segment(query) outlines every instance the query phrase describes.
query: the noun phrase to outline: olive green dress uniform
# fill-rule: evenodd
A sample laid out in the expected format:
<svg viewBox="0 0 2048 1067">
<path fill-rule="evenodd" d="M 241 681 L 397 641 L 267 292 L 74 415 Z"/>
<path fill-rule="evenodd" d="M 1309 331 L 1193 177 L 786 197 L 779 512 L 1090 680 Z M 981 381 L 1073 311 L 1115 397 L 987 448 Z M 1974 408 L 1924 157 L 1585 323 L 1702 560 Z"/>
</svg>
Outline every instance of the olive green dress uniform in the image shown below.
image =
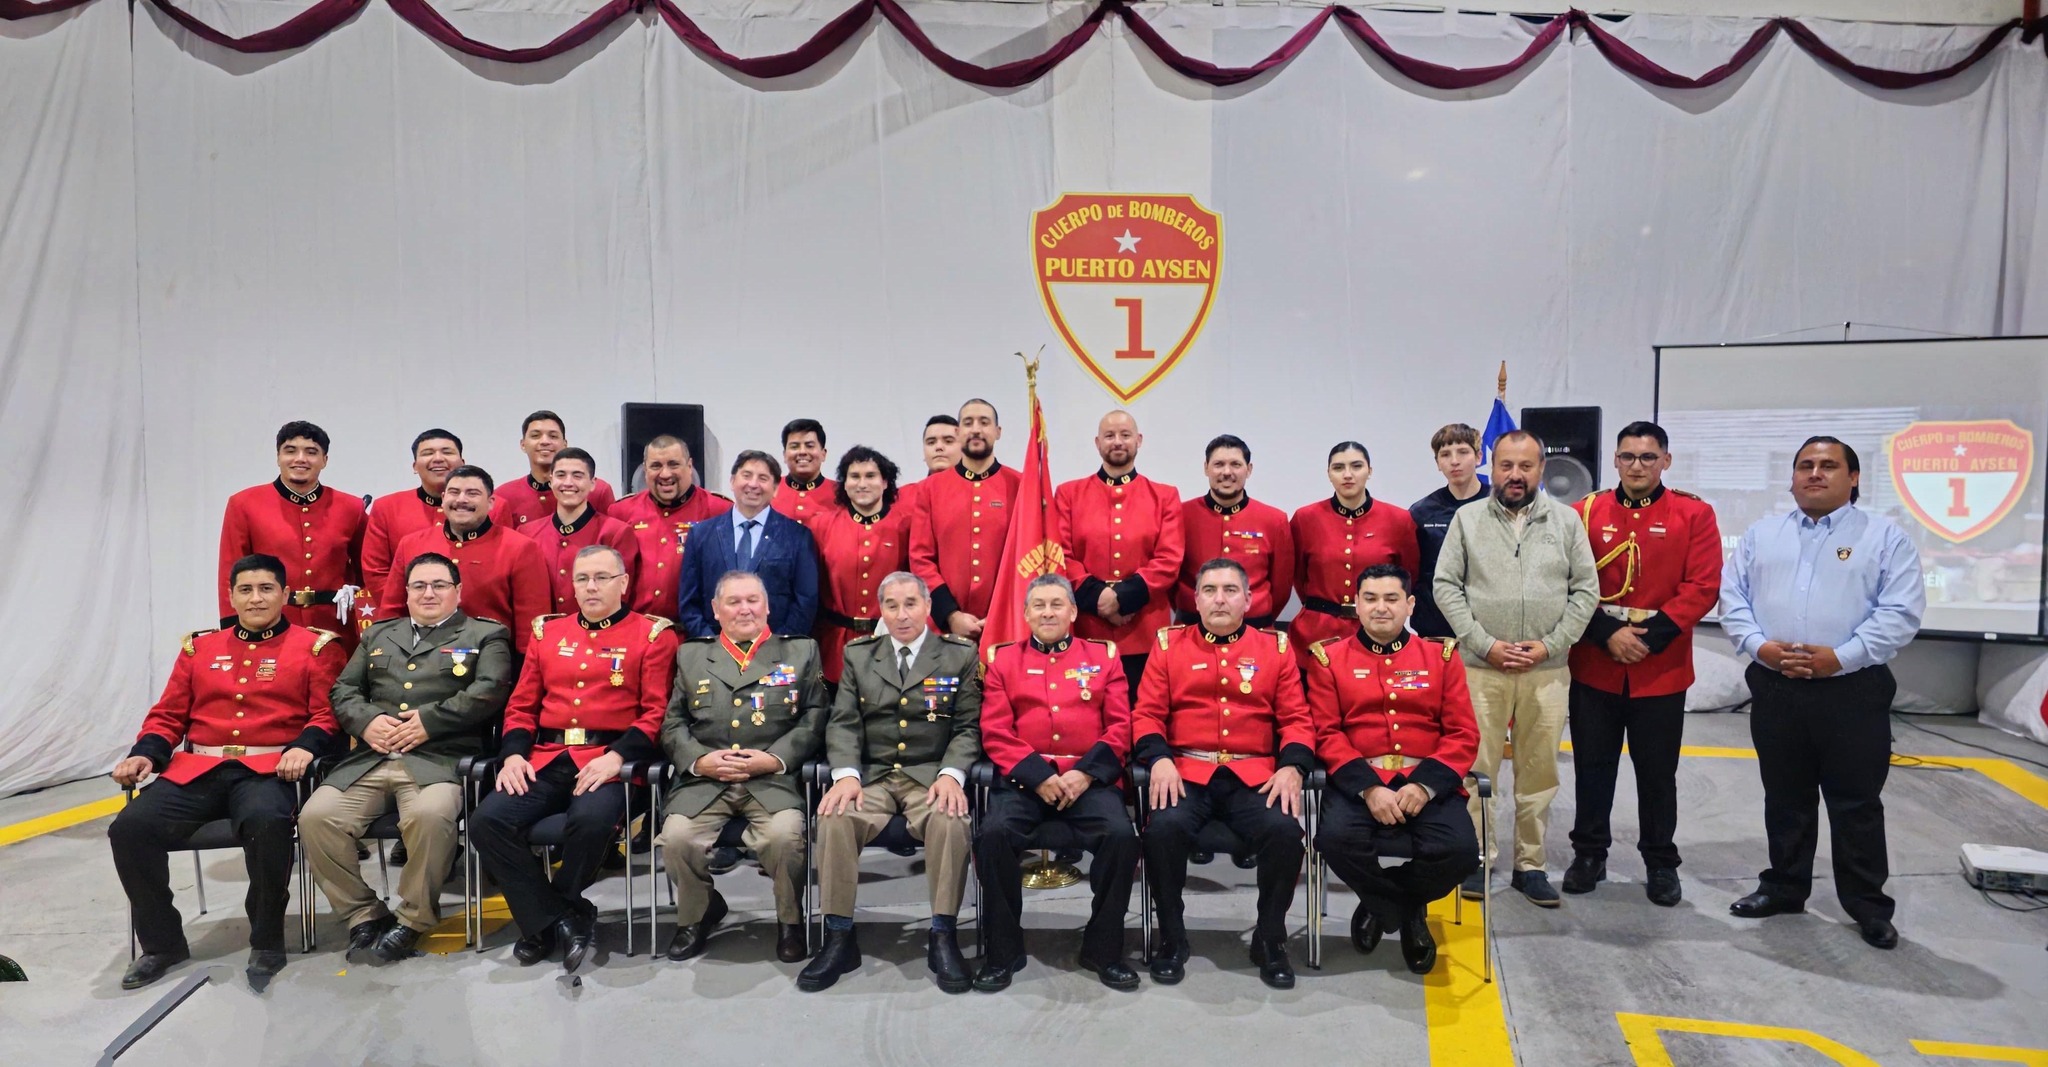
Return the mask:
<svg viewBox="0 0 2048 1067">
<path fill-rule="evenodd" d="M 851 917 L 854 908 L 860 850 L 881 833 L 894 813 L 904 815 L 910 834 L 925 844 L 927 873 L 934 915 L 958 915 L 971 845 L 968 818 L 940 813 L 928 803 L 928 791 L 943 769 L 953 771 L 964 789 L 967 770 L 981 757 L 979 714 L 981 700 L 976 643 L 953 635 L 925 634 L 905 676 L 900 670 L 896 643 L 886 635 L 868 635 L 847 644 L 840 686 L 824 736 L 827 758 L 835 780 L 856 769 L 863 786 L 861 808 L 819 818 L 820 879 L 825 914 Z"/>
<path fill-rule="evenodd" d="M 413 860 L 400 870 L 398 921 L 422 933 L 438 924 L 440 882 L 449 870 L 457 847 L 461 796 L 456 770 L 462 757 L 482 754 L 487 729 L 502 713 L 513 683 L 511 638 L 505 626 L 458 612 L 416 637 L 409 617 L 372 625 L 332 688 L 334 715 L 347 734 L 358 739 L 377 717 L 416 710 L 429 738 L 409 753 L 381 754 L 361 743 L 328 773 L 303 810 L 299 823 L 312 872 L 336 913 L 350 926 L 384 917 L 390 911 L 364 881 L 357 858 L 357 844 L 367 827 L 395 804 L 402 838 Z"/>
<path fill-rule="evenodd" d="M 744 847 L 756 853 L 773 882 L 779 923 L 800 924 L 805 855 L 803 793 L 798 774 L 804 762 L 819 756 L 828 704 L 817 643 L 807 636 L 763 635 L 747 652 L 744 667 L 719 636 L 686 641 L 679 649 L 669 707 L 661 732 L 662 748 L 674 767 L 660 839 L 676 889 L 678 924 L 687 926 L 700 920 L 708 907 L 712 886 L 708 854 L 729 818 L 745 818 Z M 783 769 L 742 783 L 727 783 L 695 774 L 694 765 L 702 756 L 719 749 L 763 751 L 779 759 Z"/>
</svg>

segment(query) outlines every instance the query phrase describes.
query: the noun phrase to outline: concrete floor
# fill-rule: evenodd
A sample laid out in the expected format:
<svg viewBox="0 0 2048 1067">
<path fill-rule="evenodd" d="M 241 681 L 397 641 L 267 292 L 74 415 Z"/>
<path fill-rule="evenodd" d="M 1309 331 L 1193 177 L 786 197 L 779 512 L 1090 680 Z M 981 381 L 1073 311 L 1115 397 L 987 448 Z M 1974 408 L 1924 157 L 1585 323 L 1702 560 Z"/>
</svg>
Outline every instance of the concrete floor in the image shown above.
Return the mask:
<svg viewBox="0 0 2048 1067">
<path fill-rule="evenodd" d="M 1280 1050 L 1300 1062 L 1558 1065 L 1944 1064 L 1913 1049 L 1914 1039 L 2048 1049 L 2041 990 L 2048 987 L 2048 915 L 2001 912 L 1956 876 L 1956 847 L 1966 839 L 2048 849 L 2048 811 L 1973 770 L 1895 769 L 1886 793 L 1902 947 L 1888 954 L 1864 947 L 1822 881 L 1808 914 L 1746 923 L 1725 914 L 1764 863 L 1760 793 L 1751 759 L 1688 757 L 1681 770 L 1685 903 L 1667 911 L 1644 900 L 1633 843 L 1633 783 L 1625 769 L 1616 810 L 1621 847 L 1599 892 L 1546 912 L 1501 889 L 1496 908 L 1500 995 L 1514 1056 L 1490 1056 L 1473 1014 L 1445 1010 L 1446 985 L 1407 974 L 1391 942 L 1372 957 L 1359 957 L 1342 937 L 1353 899 L 1334 889 L 1324 971 L 1307 970 L 1299 937 L 1291 948 L 1302 981 L 1286 994 L 1265 990 L 1244 958 L 1251 876 L 1223 860 L 1195 869 L 1188 901 L 1196 956 L 1182 985 L 1113 994 L 1073 964 L 1086 886 L 1027 896 L 1032 963 L 1007 994 L 949 997 L 936 992 L 923 969 L 923 881 L 910 860 L 871 852 L 862 878 L 864 970 L 821 995 L 796 993 L 792 966 L 773 961 L 768 882 L 747 866 L 720 879 L 736 915 L 705 957 L 684 965 L 624 954 L 621 928 L 610 927 L 612 955 L 572 989 L 555 966 L 521 969 L 508 960 L 509 929 L 483 954 L 427 955 L 396 966 L 349 966 L 336 950 L 344 934 L 321 900 L 320 950 L 293 960 L 266 995 L 251 994 L 240 975 L 246 948 L 238 854 L 206 855 L 210 915 L 196 916 L 189 861 L 171 866 L 196 958 L 152 989 L 124 994 L 117 983 L 127 960 L 122 897 L 106 853 L 104 818 L 0 849 L 0 951 L 25 965 L 31 981 L 0 987 L 0 1063 L 85 1063 L 185 975 L 211 968 L 217 975 L 123 1058 L 160 1064 L 642 1064 L 703 1052 L 731 1064 L 825 1061 L 897 1064 L 1004 1062 L 1021 1049 L 1065 1063 L 1241 1062 Z M 107 796 L 109 785 L 80 783 L 0 802 L 0 826 Z M 1688 745 L 1748 747 L 1745 717 L 1696 714 L 1688 724 Z M 2048 750 L 1965 722 L 1938 718 L 1931 727 L 2038 761 Z M 1841 1043 L 1866 1061 L 1802 1048 L 1770 1032 L 1671 1021 L 1795 1028 Z M 1569 860 L 1570 756 L 1550 835 L 1553 880 Z M 1957 757 L 1985 755 L 1901 726 L 1896 751 Z M 1624 1016 L 1662 1016 L 1662 1050 L 1623 1039 Z M 610 878 L 592 896 L 615 913 L 623 904 L 622 881 Z"/>
</svg>

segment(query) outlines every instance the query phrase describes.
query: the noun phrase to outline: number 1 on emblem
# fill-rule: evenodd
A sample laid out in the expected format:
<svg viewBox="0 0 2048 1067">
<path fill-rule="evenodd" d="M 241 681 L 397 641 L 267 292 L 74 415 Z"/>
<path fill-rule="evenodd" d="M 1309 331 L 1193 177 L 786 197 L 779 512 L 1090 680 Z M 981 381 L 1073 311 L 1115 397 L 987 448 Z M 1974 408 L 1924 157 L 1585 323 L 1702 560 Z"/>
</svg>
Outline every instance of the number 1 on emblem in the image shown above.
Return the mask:
<svg viewBox="0 0 2048 1067">
<path fill-rule="evenodd" d="M 1116 359 L 1143 359 L 1148 360 L 1156 358 L 1156 351 L 1143 348 L 1143 300 L 1139 298 L 1116 298 L 1113 304 L 1126 312 L 1127 326 L 1127 346 L 1114 353 Z"/>
</svg>

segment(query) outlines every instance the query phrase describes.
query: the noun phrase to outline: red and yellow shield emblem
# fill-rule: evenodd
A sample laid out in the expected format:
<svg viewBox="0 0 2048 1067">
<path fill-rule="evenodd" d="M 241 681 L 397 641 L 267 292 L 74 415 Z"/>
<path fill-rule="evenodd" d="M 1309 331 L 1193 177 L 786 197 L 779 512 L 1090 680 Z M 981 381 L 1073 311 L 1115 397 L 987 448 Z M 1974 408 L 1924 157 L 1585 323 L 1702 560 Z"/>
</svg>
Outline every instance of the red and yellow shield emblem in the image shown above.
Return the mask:
<svg viewBox="0 0 2048 1067">
<path fill-rule="evenodd" d="M 1162 379 L 1195 343 L 1213 303 L 1221 266 L 1221 218 L 1186 194 L 1068 194 L 1034 214 L 1032 243 L 1039 287 L 1047 314 L 1072 353 L 1091 375 L 1122 402 L 1129 402 Z"/>
<path fill-rule="evenodd" d="M 1930 531 L 1951 542 L 1963 542 L 1994 528 L 2023 497 L 2034 463 L 2034 442 L 2031 433 L 2009 420 L 1915 422 L 1887 439 L 1886 449 L 1893 486 L 1912 515 Z"/>
</svg>

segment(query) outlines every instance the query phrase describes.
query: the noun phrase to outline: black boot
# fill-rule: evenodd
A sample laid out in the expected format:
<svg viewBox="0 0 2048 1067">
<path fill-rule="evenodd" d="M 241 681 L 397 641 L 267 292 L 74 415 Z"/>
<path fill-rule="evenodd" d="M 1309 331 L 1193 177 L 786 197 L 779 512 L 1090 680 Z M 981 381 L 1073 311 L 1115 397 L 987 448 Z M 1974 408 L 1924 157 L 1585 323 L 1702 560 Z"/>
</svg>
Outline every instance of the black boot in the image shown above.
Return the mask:
<svg viewBox="0 0 2048 1067">
<path fill-rule="evenodd" d="M 972 986 L 972 977 L 958 944 L 956 931 L 952 929 L 942 930 L 930 930 L 928 945 L 928 968 L 934 974 L 936 983 L 943 993 L 954 994 L 966 993 Z"/>
<path fill-rule="evenodd" d="M 852 927 L 842 930 L 827 928 L 822 945 L 810 962 L 799 974 L 796 981 L 797 989 L 806 992 L 817 992 L 832 986 L 841 975 L 857 971 L 863 961 L 857 938 L 857 930 Z"/>
</svg>

